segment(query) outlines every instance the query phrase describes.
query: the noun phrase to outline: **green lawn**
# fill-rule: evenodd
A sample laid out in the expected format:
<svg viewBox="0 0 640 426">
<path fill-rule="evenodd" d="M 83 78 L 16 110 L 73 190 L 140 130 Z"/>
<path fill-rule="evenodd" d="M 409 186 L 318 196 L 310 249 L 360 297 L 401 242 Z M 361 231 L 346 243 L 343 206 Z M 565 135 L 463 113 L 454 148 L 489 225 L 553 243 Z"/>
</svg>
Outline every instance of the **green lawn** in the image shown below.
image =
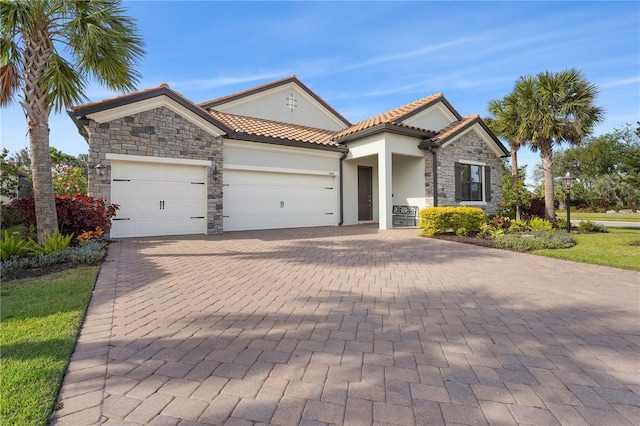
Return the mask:
<svg viewBox="0 0 640 426">
<path fill-rule="evenodd" d="M 640 222 L 640 214 L 636 213 L 619 213 L 611 214 L 601 213 L 597 213 L 575 212 L 572 209 L 571 213 L 571 217 L 572 221 L 575 220 L 607 221 L 615 221 L 636 222 Z M 566 210 L 557 210 L 555 215 L 559 218 L 566 219 Z"/>
<path fill-rule="evenodd" d="M 61 382 L 71 355 L 73 351 L 99 269 L 98 265 L 73 269 L 36 278 L 11 281 L 0 286 L 0 295 L 2 302 L 0 317 L 1 356 L 0 361 L 0 425 L 44 425 L 48 424 Z"/>
<path fill-rule="evenodd" d="M 535 254 L 555 258 L 569 260 L 618 268 L 640 271 L 640 246 L 633 246 L 628 243 L 635 241 L 640 241 L 640 229 L 616 228 L 609 228 L 609 233 L 575 234 L 578 244 L 570 249 L 540 250 L 532 252 Z"/>
</svg>

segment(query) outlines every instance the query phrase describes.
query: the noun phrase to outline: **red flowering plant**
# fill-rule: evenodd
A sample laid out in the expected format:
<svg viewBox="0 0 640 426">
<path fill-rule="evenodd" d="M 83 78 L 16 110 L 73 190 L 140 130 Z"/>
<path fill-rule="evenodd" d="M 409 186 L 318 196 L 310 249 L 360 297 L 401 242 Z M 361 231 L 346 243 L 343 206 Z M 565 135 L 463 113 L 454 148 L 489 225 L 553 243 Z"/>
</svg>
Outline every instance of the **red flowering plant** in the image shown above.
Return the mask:
<svg viewBox="0 0 640 426">
<path fill-rule="evenodd" d="M 93 232 L 92 236 L 100 235 L 111 228 L 111 218 L 115 216 L 119 206 L 115 204 L 107 206 L 105 197 L 98 198 L 77 194 L 76 195 L 55 196 L 58 221 L 58 228 L 61 235 L 72 235 L 80 236 L 86 231 Z M 15 198 L 7 208 L 13 210 L 26 230 L 35 229 L 36 223 L 34 201 L 32 197 Z"/>
</svg>

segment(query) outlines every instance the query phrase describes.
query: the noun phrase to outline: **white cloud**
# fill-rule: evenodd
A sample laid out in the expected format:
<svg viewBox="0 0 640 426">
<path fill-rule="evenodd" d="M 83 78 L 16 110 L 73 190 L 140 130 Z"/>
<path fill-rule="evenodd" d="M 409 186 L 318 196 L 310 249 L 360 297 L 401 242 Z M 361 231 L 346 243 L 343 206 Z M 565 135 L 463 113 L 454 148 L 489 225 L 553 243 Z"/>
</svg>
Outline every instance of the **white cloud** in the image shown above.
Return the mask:
<svg viewBox="0 0 640 426">
<path fill-rule="evenodd" d="M 601 87 L 616 87 L 620 86 L 631 85 L 640 83 L 640 76 L 632 76 L 632 77 L 616 79 L 617 80 L 609 80 L 599 84 L 598 86 Z"/>
<path fill-rule="evenodd" d="M 286 77 L 287 73 L 280 71 L 271 71 L 269 72 L 247 75 L 220 76 L 207 79 L 196 79 L 172 81 L 168 83 L 171 88 L 176 90 L 209 89 L 233 85 L 236 84 L 251 82 L 266 80 L 272 80 Z"/>
</svg>

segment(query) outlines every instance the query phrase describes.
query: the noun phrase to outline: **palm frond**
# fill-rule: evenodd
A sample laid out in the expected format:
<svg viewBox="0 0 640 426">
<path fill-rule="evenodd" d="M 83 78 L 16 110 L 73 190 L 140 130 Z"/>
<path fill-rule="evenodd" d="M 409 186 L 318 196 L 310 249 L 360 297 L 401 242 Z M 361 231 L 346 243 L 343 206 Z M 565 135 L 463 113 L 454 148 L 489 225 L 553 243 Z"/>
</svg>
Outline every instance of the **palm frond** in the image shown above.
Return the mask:
<svg viewBox="0 0 640 426">
<path fill-rule="evenodd" d="M 124 15 L 124 11 L 115 0 L 102 2 L 85 2 L 75 15 L 66 25 L 66 32 L 70 35 L 68 44 L 78 62 L 78 68 L 81 73 L 94 75 L 99 82 L 114 90 L 127 91 L 133 90 L 140 77 L 135 68 L 144 54 L 142 38 L 135 31 L 135 21 Z"/>
<path fill-rule="evenodd" d="M 0 107 L 6 106 L 12 103 L 15 95 L 20 86 L 20 81 L 18 68 L 15 62 L 8 62 L 7 64 L 0 67 Z"/>
<path fill-rule="evenodd" d="M 57 112 L 63 111 L 68 106 L 86 101 L 85 89 L 87 84 L 86 77 L 74 69 L 71 64 L 58 54 L 54 54 L 51 59 L 50 67 L 45 74 L 43 74 L 41 83 L 46 87 L 46 92 L 48 95 L 48 103 Z"/>
</svg>

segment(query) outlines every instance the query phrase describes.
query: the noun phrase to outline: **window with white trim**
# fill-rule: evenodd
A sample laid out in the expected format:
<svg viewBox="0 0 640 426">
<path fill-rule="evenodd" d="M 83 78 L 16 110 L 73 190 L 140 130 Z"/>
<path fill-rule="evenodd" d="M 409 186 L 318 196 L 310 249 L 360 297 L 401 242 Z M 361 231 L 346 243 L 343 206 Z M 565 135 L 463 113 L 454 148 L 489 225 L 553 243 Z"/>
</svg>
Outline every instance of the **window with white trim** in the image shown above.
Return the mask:
<svg viewBox="0 0 640 426">
<path fill-rule="evenodd" d="M 471 162 L 454 163 L 455 175 L 455 198 L 457 202 L 486 202 L 491 201 L 490 174 L 490 167 L 482 164 L 475 164 Z"/>
</svg>

